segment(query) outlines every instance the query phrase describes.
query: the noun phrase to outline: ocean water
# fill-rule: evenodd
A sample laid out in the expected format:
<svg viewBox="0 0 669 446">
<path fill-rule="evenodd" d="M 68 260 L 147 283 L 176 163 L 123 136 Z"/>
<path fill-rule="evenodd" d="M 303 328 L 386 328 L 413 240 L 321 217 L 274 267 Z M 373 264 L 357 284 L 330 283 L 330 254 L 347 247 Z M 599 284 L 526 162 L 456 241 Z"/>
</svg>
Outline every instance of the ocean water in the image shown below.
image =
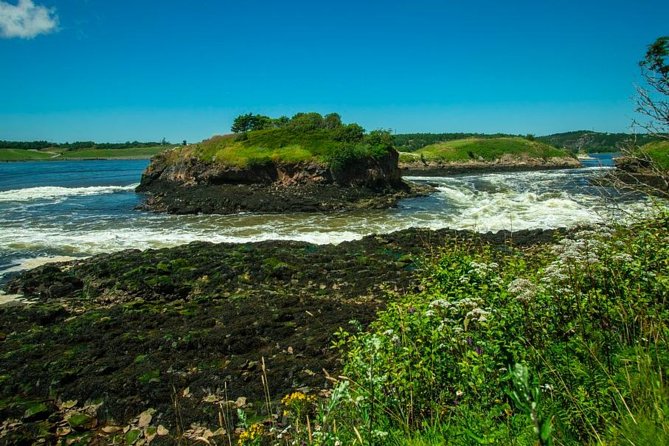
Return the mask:
<svg viewBox="0 0 669 446">
<path fill-rule="evenodd" d="M 639 214 L 649 206 L 644 198 L 636 195 L 622 195 L 611 189 L 593 186 L 591 180 L 611 168 L 611 156 L 607 154 L 588 161 L 582 169 L 464 175 L 434 178 L 408 177 L 413 181 L 430 183 L 437 188 L 432 196 L 404 200 L 394 209 L 335 213 L 204 215 L 181 216 L 158 214 L 135 210 L 142 197 L 134 192 L 148 160 L 73 161 L 0 163 L 0 279 L 4 274 L 36 265 L 48 259 L 79 257 L 131 248 L 145 249 L 173 246 L 199 240 L 218 242 L 239 242 L 281 239 L 301 240 L 321 244 L 356 239 L 372 233 L 385 233 L 411 227 L 468 229 L 483 232 L 505 229 L 513 230 L 564 227 Z"/>
</svg>

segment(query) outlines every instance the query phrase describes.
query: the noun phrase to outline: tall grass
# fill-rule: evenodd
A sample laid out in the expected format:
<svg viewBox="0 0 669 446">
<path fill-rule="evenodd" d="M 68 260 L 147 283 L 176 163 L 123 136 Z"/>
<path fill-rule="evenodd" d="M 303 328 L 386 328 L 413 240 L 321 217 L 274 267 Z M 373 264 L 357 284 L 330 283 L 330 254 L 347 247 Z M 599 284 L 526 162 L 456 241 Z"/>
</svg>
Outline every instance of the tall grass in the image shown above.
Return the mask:
<svg viewBox="0 0 669 446">
<path fill-rule="evenodd" d="M 551 246 L 525 250 L 493 249 L 462 242 L 442 251 L 430 265 L 420 293 L 396 298 L 367 331 L 340 331 L 336 345 L 344 356 L 344 374 L 337 378 L 332 394 L 314 413 L 316 423 L 311 437 L 295 432 L 281 441 L 287 444 L 393 444 L 404 445 L 449 444 L 459 445 L 482 444 L 526 445 L 617 444 L 640 445 L 669 444 L 669 387 L 665 379 L 669 366 L 668 334 L 669 310 L 669 218 L 668 214 L 628 227 L 610 227 L 576 233 Z"/>
</svg>

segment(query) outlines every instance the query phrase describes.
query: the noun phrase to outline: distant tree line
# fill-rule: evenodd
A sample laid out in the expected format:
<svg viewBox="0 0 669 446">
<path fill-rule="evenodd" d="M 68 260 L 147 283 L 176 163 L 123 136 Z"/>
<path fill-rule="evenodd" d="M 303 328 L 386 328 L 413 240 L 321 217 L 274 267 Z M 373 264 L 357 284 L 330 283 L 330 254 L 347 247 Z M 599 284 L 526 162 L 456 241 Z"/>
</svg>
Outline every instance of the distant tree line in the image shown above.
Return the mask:
<svg viewBox="0 0 669 446">
<path fill-rule="evenodd" d="M 145 147 L 152 147 L 172 144 L 164 139 L 159 142 L 148 142 L 128 141 L 124 143 L 98 143 L 91 141 L 81 141 L 61 143 L 57 143 L 46 141 L 10 141 L 0 140 L 0 148 L 34 150 L 38 150 L 50 148 L 56 148 L 68 150 L 85 149 L 95 148 L 98 149 L 119 149 Z"/>
</svg>

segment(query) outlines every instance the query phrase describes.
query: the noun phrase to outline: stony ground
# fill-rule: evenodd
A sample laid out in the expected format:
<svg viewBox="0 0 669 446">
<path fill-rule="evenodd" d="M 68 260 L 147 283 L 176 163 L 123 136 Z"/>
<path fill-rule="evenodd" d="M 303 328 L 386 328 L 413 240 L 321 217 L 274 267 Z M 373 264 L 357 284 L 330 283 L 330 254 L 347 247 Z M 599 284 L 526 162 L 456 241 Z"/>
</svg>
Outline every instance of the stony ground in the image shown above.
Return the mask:
<svg viewBox="0 0 669 446">
<path fill-rule="evenodd" d="M 549 241 L 556 235 L 550 231 L 528 231 L 482 235 L 446 230 L 434 231 L 413 229 L 382 236 L 370 236 L 358 241 L 322 246 L 298 242 L 276 241 L 248 244 L 213 244 L 200 242 L 169 249 L 121 252 L 68 263 L 47 265 L 24 273 L 5 283 L 5 290 L 32 298 L 33 305 L 0 305 L 0 421 L 0 442 L 30 444 L 36 439 L 52 442 L 59 438 L 86 443 L 96 438 L 104 444 L 119 435 L 128 443 L 134 435 L 168 443 L 179 437 L 197 436 L 199 426 L 230 428 L 234 423 L 230 408 L 241 408 L 251 414 L 262 415 L 265 397 L 275 401 L 295 389 L 314 394 L 329 387 L 328 375 L 337 376 L 339 364 L 336 350 L 330 349 L 337 330 L 365 327 L 392 296 L 419 290 L 422 263 L 445 247 L 456 243 L 489 243 L 501 249 Z"/>
</svg>

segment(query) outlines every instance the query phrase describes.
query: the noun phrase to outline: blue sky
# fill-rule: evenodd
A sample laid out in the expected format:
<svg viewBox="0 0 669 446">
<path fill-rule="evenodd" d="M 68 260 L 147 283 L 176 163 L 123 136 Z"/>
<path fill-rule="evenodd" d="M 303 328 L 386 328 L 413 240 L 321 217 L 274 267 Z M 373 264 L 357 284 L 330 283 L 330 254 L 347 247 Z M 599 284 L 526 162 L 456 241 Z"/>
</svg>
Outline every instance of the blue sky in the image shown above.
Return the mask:
<svg viewBox="0 0 669 446">
<path fill-rule="evenodd" d="M 340 112 L 345 122 L 357 122 L 367 129 L 388 128 L 398 132 L 496 132 L 545 134 L 571 130 L 628 131 L 633 117 L 634 83 L 640 82 L 638 64 L 648 44 L 669 32 L 669 2 L 665 0 L 535 1 L 389 1 L 373 0 L 305 1 L 49 0 L 0 0 L 0 139 L 69 141 L 78 140 L 112 141 L 145 140 L 197 141 L 219 133 L 227 133 L 235 115 L 248 112 L 289 116 L 299 111 Z"/>
</svg>

